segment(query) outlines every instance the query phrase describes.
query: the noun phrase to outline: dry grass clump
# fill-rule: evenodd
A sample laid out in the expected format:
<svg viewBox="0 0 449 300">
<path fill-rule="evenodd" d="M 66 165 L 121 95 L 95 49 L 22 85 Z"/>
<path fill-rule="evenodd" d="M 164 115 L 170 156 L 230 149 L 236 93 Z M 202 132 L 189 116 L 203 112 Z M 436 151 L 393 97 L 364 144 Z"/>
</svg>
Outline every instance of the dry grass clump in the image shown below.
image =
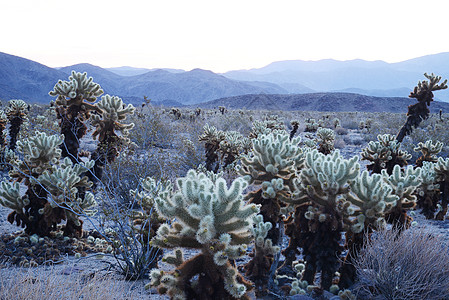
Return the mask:
<svg viewBox="0 0 449 300">
<path fill-rule="evenodd" d="M 9 268 L 7 269 L 0 269 L 0 299 L 31 300 L 37 299 L 56 300 L 64 299 L 69 300 L 81 299 L 86 300 L 90 299 L 94 300 L 121 299 L 139 299 L 139 294 L 132 290 L 132 286 L 122 281 L 115 279 L 110 275 L 101 275 L 94 273 L 90 275 L 83 275 L 75 272 L 71 273 L 69 272 L 59 271 L 55 268 L 45 269 L 40 268 L 38 269 Z"/>
<path fill-rule="evenodd" d="M 373 234 L 370 240 L 355 262 L 359 279 L 356 290 L 359 295 L 357 299 L 372 299 L 377 296 L 381 296 L 385 299 L 405 299 L 409 300 L 436 299 L 449 299 L 449 244 L 446 238 L 423 228 L 411 228 L 400 233 L 396 230 L 384 231 Z"/>
</svg>

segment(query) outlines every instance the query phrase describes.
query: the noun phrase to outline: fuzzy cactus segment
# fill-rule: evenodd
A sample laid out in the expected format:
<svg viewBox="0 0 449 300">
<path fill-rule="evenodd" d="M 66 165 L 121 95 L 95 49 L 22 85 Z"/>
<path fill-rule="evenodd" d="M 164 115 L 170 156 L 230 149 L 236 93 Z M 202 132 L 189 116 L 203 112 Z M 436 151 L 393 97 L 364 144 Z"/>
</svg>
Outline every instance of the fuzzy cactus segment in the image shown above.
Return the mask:
<svg viewBox="0 0 449 300">
<path fill-rule="evenodd" d="M 65 81 L 59 80 L 57 84 L 55 85 L 53 90 L 49 92 L 49 96 L 58 96 L 57 101 L 64 105 L 71 105 L 74 103 L 72 102 L 81 101 L 84 99 L 90 102 L 94 102 L 103 92 L 99 84 L 93 82 L 92 77 L 87 77 L 87 73 L 81 73 L 73 71 L 69 77 L 69 81 Z"/>
<path fill-rule="evenodd" d="M 444 220 L 448 210 L 449 198 L 449 158 L 445 158 L 439 157 L 434 169 L 436 174 L 436 179 L 439 184 L 440 189 L 441 193 L 441 208 L 434 219 L 440 220 Z"/>
<path fill-rule="evenodd" d="M 43 172 L 37 179 L 39 183 L 45 186 L 52 196 L 49 200 L 52 207 L 63 207 L 77 213 L 86 213 L 90 215 L 94 213 L 93 208 L 97 205 L 90 192 L 86 194 L 83 199 L 79 199 L 79 188 L 89 188 L 92 184 L 84 174 L 88 169 L 92 168 L 94 163 L 93 161 L 83 162 L 74 165 L 69 158 L 65 158 L 59 165 L 55 165 L 50 169 Z"/>
<path fill-rule="evenodd" d="M 358 176 L 360 168 L 357 155 L 348 160 L 342 158 L 338 150 L 334 151 L 332 155 L 325 155 L 315 150 L 307 152 L 305 167 L 301 172 L 300 179 L 295 181 L 297 188 L 293 197 L 293 203 L 299 204 L 311 200 L 322 206 L 333 205 L 336 203 L 328 203 L 329 200 L 335 200 L 337 195 L 346 193 L 349 188 L 349 182 L 353 180 Z"/>
<path fill-rule="evenodd" d="M 251 153 L 241 158 L 242 166 L 239 170 L 240 175 L 246 176 L 250 179 L 250 183 L 259 184 L 266 182 L 270 182 L 274 178 L 290 178 L 295 172 L 295 170 L 301 167 L 304 161 L 303 149 L 298 146 L 301 140 L 300 136 L 291 139 L 288 133 L 284 131 L 275 131 L 267 135 L 263 134 L 253 140 L 253 148 Z"/>
<path fill-rule="evenodd" d="M 384 226 L 384 213 L 394 207 L 399 199 L 397 195 L 392 194 L 392 187 L 385 183 L 381 175 L 377 174 L 369 175 L 368 171 L 363 171 L 362 174 L 350 183 L 351 192 L 346 196 L 350 203 L 359 209 L 355 224 L 351 224 L 350 230 L 356 233 L 360 233 L 368 225 L 373 226 L 373 228 L 380 229 Z M 345 206 L 348 211 L 350 206 Z"/>
<path fill-rule="evenodd" d="M 186 292 L 194 290 L 196 297 L 203 299 L 211 299 L 215 297 L 231 297 L 239 298 L 245 295 L 248 286 L 230 262 L 245 255 L 247 246 L 253 238 L 252 234 L 253 218 L 259 211 L 259 207 L 255 205 L 247 205 L 243 200 L 243 190 L 248 186 L 247 181 L 242 178 L 236 178 L 228 189 L 225 179 L 220 176 L 207 174 L 190 170 L 186 176 L 177 180 L 177 191 L 172 194 L 168 193 L 162 194 L 154 199 L 154 205 L 159 215 L 168 219 L 177 219 L 170 225 L 161 225 L 151 243 L 161 248 L 178 248 L 182 247 L 199 249 L 201 253 L 186 261 L 182 261 L 182 255 L 176 254 L 177 259 L 166 257 L 165 262 L 173 261 L 177 269 L 172 272 L 151 272 L 153 285 L 158 285 L 160 293 L 167 293 L 174 299 L 177 294 L 181 298 L 187 298 Z M 199 274 L 197 285 L 193 284 L 190 279 Z M 210 294 L 206 295 L 206 288 Z M 228 296 L 223 295 L 224 290 Z"/>
<path fill-rule="evenodd" d="M 116 131 L 121 131 L 123 136 L 128 135 L 130 129 L 134 128 L 134 123 L 124 124 L 123 121 L 128 117 L 126 116 L 131 115 L 135 112 L 135 107 L 131 104 L 125 105 L 122 100 L 122 99 L 116 96 L 105 95 L 101 97 L 101 99 L 96 105 L 101 111 L 101 115 L 94 115 L 91 117 L 92 123 L 96 128 L 96 129 L 92 135 L 95 139 L 98 135 L 98 139 L 101 141 L 105 140 L 106 136 L 106 133 L 110 133 Z"/>
<path fill-rule="evenodd" d="M 393 170 L 392 174 L 389 176 L 386 170 L 382 170 L 382 174 L 384 181 L 392 187 L 393 194 L 400 198 L 396 201 L 396 205 L 387 212 L 386 218 L 387 222 L 391 223 L 400 230 L 410 227 L 412 219 L 407 215 L 406 210 L 409 210 L 415 207 L 417 199 L 415 191 L 420 185 L 422 181 L 420 174 L 421 174 L 421 168 L 413 168 L 412 166 L 408 166 L 403 172 L 400 167 L 401 166 L 396 165 Z"/>
<path fill-rule="evenodd" d="M 418 167 L 422 167 L 424 161 L 431 162 L 436 162 L 438 159 L 437 154 L 440 153 L 443 147 L 443 143 L 442 143 L 438 141 L 434 142 L 430 140 L 429 140 L 424 143 L 420 142 L 414 149 L 415 152 L 421 152 L 422 156 L 418 158 L 416 164 Z"/>
</svg>

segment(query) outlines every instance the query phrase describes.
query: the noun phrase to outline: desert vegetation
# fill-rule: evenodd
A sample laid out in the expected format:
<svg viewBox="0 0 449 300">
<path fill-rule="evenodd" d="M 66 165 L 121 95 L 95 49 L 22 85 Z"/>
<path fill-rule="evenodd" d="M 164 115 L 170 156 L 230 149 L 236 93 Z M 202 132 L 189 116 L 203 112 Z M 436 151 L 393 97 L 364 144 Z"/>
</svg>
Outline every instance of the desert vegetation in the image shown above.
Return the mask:
<svg viewBox="0 0 449 300">
<path fill-rule="evenodd" d="M 30 299 L 32 293 L 55 295 L 62 290 L 75 297 L 96 298 L 93 286 L 104 287 L 114 278 L 143 283 L 148 290 L 148 296 L 158 293 L 172 299 L 217 299 L 284 298 L 300 294 L 313 298 L 368 299 L 379 296 L 388 299 L 445 299 L 449 297 L 448 277 L 449 249 L 447 237 L 436 232 L 419 230 L 424 222 L 431 224 L 446 224 L 449 198 L 448 114 L 431 114 L 428 108 L 433 99 L 433 92 L 447 87 L 440 77 L 430 74 L 410 94 L 418 103 L 410 106 L 408 114 L 348 112 L 335 113 L 294 111 L 287 112 L 234 110 L 221 106 L 214 109 L 157 107 L 144 97 L 140 108 L 125 103 L 119 97 L 103 94 L 102 88 L 84 73 L 73 72 L 68 81 L 58 81 L 50 93 L 56 100 L 46 106 L 29 104 L 17 99 L 4 102 L 0 116 L 0 150 L 3 181 L 0 186 L 0 204 L 9 210 L 8 220 L 24 230 L 5 233 L 0 238 L 1 290 L 8 289 L 16 275 L 2 276 L 30 268 L 28 275 L 20 275 L 22 299 Z M 101 272 L 93 272 L 89 280 L 74 279 L 70 287 L 37 272 L 47 265 L 67 264 L 67 257 L 88 261 L 95 257 L 107 257 L 115 277 L 98 277 Z M 109 290 L 110 299 L 135 297 L 126 287 Z M 29 281 L 38 283 L 30 288 Z"/>
</svg>

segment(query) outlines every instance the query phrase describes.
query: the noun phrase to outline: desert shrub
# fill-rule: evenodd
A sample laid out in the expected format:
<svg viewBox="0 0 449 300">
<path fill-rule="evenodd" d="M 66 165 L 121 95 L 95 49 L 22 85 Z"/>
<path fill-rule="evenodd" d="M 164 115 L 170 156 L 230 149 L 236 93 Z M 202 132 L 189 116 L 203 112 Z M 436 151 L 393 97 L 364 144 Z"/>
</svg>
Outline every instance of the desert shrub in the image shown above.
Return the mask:
<svg viewBox="0 0 449 300">
<path fill-rule="evenodd" d="M 137 164 L 128 165 L 123 159 L 119 165 L 109 166 L 105 169 L 104 183 L 99 188 L 98 198 L 100 199 L 100 209 L 103 217 L 98 228 L 99 233 L 109 242 L 113 245 L 113 255 L 116 260 L 114 266 L 117 270 L 127 278 L 132 280 L 144 278 L 152 268 L 156 267 L 158 259 L 162 252 L 150 246 L 150 241 L 155 231 L 150 229 L 159 227 L 159 220 L 155 214 L 153 217 L 151 207 L 147 212 L 135 195 L 129 192 L 133 190 L 137 191 L 142 189 L 142 179 L 149 175 L 149 169 Z M 145 220 L 136 225 L 136 218 L 143 217 Z"/>
<path fill-rule="evenodd" d="M 406 137 L 404 139 L 403 145 L 403 149 L 406 150 L 413 155 L 412 160 L 415 161 L 421 154 L 413 151 L 414 147 L 419 143 L 424 143 L 428 140 L 432 140 L 433 142 L 440 141 L 449 141 L 449 132 L 447 129 L 449 124 L 447 120 L 440 121 L 435 118 L 431 117 L 429 119 L 425 120 Z M 446 142 L 438 156 L 446 157 L 449 153 L 449 146 Z"/>
<path fill-rule="evenodd" d="M 334 128 L 336 129 L 334 130 L 337 135 L 344 135 L 348 134 L 348 132 L 349 130 L 345 128 L 341 127 L 336 127 L 338 128 Z"/>
<path fill-rule="evenodd" d="M 422 228 L 411 228 L 400 233 L 396 230 L 378 232 L 372 235 L 370 240 L 355 261 L 359 280 L 356 289 L 360 299 L 371 299 L 379 295 L 387 299 L 449 299 L 449 245 L 444 237 Z"/>
<path fill-rule="evenodd" d="M 343 139 L 336 139 L 334 145 L 335 148 L 338 149 L 342 149 L 346 147 L 346 143 L 345 142 Z"/>
<path fill-rule="evenodd" d="M 363 137 L 357 136 L 348 135 L 343 137 L 343 141 L 347 144 L 352 145 L 359 146 L 365 143 L 365 139 Z"/>
<path fill-rule="evenodd" d="M 71 275 L 63 275 L 54 268 L 49 270 L 33 269 L 23 269 L 16 268 L 12 269 L 0 269 L 0 299 L 32 300 L 45 299 L 51 300 L 64 299 L 70 300 L 81 299 L 98 299 L 102 300 L 113 299 L 136 299 L 136 293 L 131 291 L 130 286 L 113 278 L 109 275 L 101 275 L 94 273 L 90 276 L 73 272 Z"/>
<path fill-rule="evenodd" d="M 134 122 L 135 126 L 128 136 L 132 142 L 136 144 L 139 149 L 147 149 L 151 147 L 165 148 L 172 148 L 176 135 L 173 127 L 170 123 L 172 120 L 159 108 L 150 106 L 142 111 L 144 112 L 140 112 L 130 118 L 130 122 Z"/>
</svg>

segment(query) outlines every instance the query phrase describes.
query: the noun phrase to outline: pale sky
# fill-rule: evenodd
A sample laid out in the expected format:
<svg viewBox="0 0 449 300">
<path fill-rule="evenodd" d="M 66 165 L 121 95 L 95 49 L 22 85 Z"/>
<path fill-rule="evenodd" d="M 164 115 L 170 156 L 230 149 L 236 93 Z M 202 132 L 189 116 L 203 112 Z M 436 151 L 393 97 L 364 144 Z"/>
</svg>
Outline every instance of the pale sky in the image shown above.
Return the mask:
<svg viewBox="0 0 449 300">
<path fill-rule="evenodd" d="M 51 67 L 60 67 L 84 62 L 103 67 L 130 66 L 148 68 L 176 68 L 188 70 L 199 68 L 220 72 L 239 69 L 259 68 L 275 61 L 300 59 L 305 60 L 315 60 L 331 58 L 339 60 L 359 59 L 395 62 L 425 55 L 449 51 L 449 1 L 381 0 L 370 1 L 360 0 L 221 0 L 141 0 L 0 0 L 0 51 L 30 59 Z"/>
</svg>

